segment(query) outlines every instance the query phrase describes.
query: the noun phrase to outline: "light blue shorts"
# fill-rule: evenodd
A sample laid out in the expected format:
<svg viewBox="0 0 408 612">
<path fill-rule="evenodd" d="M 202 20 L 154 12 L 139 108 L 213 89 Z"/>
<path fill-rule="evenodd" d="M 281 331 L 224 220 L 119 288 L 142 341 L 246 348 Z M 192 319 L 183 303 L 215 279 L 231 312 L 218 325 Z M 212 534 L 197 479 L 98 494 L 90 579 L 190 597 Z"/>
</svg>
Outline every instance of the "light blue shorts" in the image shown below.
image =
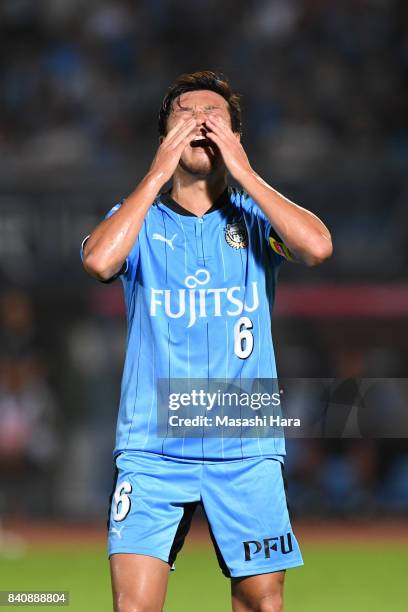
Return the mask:
<svg viewBox="0 0 408 612">
<path fill-rule="evenodd" d="M 298 543 L 293 533 L 288 513 L 282 463 L 278 459 L 258 457 L 249 459 L 199 463 L 171 458 L 151 453 L 135 452 L 125 452 L 116 457 L 116 474 L 113 492 L 110 501 L 108 528 L 108 554 L 131 553 L 153 556 L 173 565 L 177 555 L 182 547 L 197 505 L 201 504 L 208 522 L 211 537 L 221 569 L 226 577 L 239 577 L 273 572 L 303 565 Z"/>
</svg>

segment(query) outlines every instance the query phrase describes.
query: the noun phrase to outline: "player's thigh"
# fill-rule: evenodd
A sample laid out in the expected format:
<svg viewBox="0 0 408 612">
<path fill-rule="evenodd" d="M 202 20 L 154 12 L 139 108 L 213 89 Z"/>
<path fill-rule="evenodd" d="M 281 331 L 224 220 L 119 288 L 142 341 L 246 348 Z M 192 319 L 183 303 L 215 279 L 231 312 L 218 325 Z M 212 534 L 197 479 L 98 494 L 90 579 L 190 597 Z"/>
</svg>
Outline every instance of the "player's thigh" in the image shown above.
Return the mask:
<svg viewBox="0 0 408 612">
<path fill-rule="evenodd" d="M 161 456 L 138 456 L 133 453 L 123 453 L 116 458 L 117 476 L 109 510 L 108 533 L 108 555 L 119 554 L 126 554 L 142 555 L 156 558 L 172 566 L 188 532 L 193 514 L 199 498 L 200 473 L 198 468 L 194 466 L 190 469 L 187 463 L 181 465 L 177 462 L 167 461 Z"/>
<path fill-rule="evenodd" d="M 161 612 L 164 604 L 170 568 L 169 564 L 160 559 L 144 555 L 120 553 L 111 555 L 110 564 L 114 610 L 116 612 Z"/>
<path fill-rule="evenodd" d="M 270 574 L 298 566 L 303 564 L 299 546 L 292 529 L 287 505 L 285 488 L 281 463 L 273 458 L 256 458 L 235 462 L 224 462 L 206 467 L 206 477 L 203 481 L 202 499 L 219 562 L 225 576 L 237 578 Z"/>
</svg>

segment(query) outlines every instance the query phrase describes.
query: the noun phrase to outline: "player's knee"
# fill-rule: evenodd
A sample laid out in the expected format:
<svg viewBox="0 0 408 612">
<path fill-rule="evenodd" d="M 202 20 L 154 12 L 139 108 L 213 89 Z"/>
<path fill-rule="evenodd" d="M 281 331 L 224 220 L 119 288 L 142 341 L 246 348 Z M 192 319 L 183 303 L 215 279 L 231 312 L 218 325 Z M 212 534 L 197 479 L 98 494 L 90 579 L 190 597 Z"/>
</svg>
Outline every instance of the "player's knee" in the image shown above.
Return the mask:
<svg viewBox="0 0 408 612">
<path fill-rule="evenodd" d="M 283 599 L 282 594 L 278 592 L 274 592 L 254 597 L 246 598 L 242 600 L 242 604 L 249 610 L 252 612 L 283 612 Z"/>
<path fill-rule="evenodd" d="M 283 598 L 282 593 L 278 592 L 270 593 L 253 597 L 244 596 L 246 597 L 235 596 L 235 601 L 239 602 L 245 609 L 251 612 L 283 612 Z"/>
<path fill-rule="evenodd" d="M 118 595 L 115 599 L 114 606 L 114 612 L 161 612 L 161 605 L 159 607 L 151 602 L 143 598 L 122 595 Z"/>
<path fill-rule="evenodd" d="M 281 593 L 277 592 L 275 593 L 266 595 L 259 599 L 256 603 L 254 609 L 253 607 L 254 612 L 283 612 L 283 598 Z"/>
</svg>

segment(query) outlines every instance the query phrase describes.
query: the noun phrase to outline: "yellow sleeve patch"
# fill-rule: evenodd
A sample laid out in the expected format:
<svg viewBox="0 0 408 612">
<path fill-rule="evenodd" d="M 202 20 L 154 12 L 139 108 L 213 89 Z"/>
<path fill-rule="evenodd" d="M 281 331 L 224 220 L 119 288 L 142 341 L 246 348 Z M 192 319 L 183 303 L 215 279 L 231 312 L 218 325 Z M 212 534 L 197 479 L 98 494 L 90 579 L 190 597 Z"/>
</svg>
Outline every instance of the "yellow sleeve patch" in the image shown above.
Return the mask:
<svg viewBox="0 0 408 612">
<path fill-rule="evenodd" d="M 275 252 L 287 260 L 293 262 L 295 261 L 289 250 L 284 243 L 278 241 L 274 238 L 273 237 L 269 237 L 269 241 L 270 245 Z"/>
</svg>

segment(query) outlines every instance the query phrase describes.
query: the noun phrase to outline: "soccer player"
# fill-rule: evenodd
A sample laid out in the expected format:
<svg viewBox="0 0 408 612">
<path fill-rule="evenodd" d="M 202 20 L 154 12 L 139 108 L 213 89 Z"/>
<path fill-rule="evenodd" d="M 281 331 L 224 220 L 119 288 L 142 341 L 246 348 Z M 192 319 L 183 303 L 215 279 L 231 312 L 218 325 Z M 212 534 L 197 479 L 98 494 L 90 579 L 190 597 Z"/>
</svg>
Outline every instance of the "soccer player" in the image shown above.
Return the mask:
<svg viewBox="0 0 408 612">
<path fill-rule="evenodd" d="M 330 232 L 315 215 L 280 195 L 253 170 L 241 142 L 241 116 L 239 99 L 223 75 L 208 71 L 181 75 L 166 93 L 159 114 L 160 143 L 150 168 L 135 190 L 117 205 L 82 243 L 83 266 L 90 274 L 105 283 L 119 277 L 123 284 L 127 311 L 128 335 L 114 454 L 116 479 L 110 504 L 109 553 L 115 611 L 162 611 L 169 573 L 182 546 L 197 504 L 202 504 L 221 570 L 230 580 L 233 611 L 282 611 L 284 570 L 304 563 L 289 520 L 283 477 L 284 445 L 283 437 L 199 437 L 157 435 L 157 379 L 272 379 L 277 377 L 271 331 L 271 316 L 278 268 L 285 259 L 314 266 L 332 255 Z M 228 186 L 228 173 L 242 188 Z M 164 186 L 171 180 L 171 190 L 163 192 Z"/>
</svg>

